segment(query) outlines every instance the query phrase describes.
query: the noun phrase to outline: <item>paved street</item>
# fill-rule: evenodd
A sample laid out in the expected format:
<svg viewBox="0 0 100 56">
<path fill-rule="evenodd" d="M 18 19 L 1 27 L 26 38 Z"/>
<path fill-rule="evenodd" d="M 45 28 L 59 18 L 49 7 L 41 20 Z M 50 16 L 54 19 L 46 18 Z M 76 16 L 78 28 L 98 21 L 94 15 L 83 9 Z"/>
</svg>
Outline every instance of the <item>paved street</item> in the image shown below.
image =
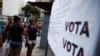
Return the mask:
<svg viewBox="0 0 100 56">
<path fill-rule="evenodd" d="M 38 48 L 40 43 L 40 37 L 37 37 L 37 43 L 34 49 L 33 50 L 32 56 L 44 56 L 45 51 L 42 49 L 40 49 Z M 24 45 L 25 45 L 25 42 L 23 42 L 23 47 L 21 52 L 21 56 L 26 56 L 27 47 L 26 49 Z M 4 44 L 3 49 L 0 56 L 6 56 L 8 55 L 5 55 L 6 51 L 7 44 Z"/>
</svg>

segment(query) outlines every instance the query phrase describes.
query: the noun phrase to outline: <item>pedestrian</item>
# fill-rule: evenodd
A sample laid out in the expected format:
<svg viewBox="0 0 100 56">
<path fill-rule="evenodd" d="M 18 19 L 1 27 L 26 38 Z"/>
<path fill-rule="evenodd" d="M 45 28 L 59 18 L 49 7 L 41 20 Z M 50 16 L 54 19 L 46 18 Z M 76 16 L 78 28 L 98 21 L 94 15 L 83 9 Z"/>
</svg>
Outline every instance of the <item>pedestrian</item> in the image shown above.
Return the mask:
<svg viewBox="0 0 100 56">
<path fill-rule="evenodd" d="M 9 16 L 7 19 L 8 22 L 7 23 L 4 28 L 4 36 L 3 41 L 4 43 L 6 39 L 9 40 L 8 37 L 9 37 L 8 34 L 9 28 L 12 24 L 12 18 Z"/>
<path fill-rule="evenodd" d="M 12 17 L 8 16 L 7 21 L 7 23 L 5 27 L 4 26 L 4 31 L 3 42 L 4 42 L 7 44 L 6 55 L 9 55 L 10 47 L 9 43 L 10 37 L 10 33 L 8 36 L 9 29 L 12 24 L 13 24 L 12 21 Z M 6 40 L 7 41 L 5 41 L 5 40 Z"/>
<path fill-rule="evenodd" d="M 32 51 L 35 46 L 36 42 L 36 40 L 37 32 L 41 32 L 40 31 L 37 25 L 37 21 L 34 19 L 32 19 L 29 25 L 26 30 L 26 36 L 27 36 L 26 40 L 26 44 L 28 49 L 27 52 L 27 56 L 31 56 L 32 55 Z"/>
<path fill-rule="evenodd" d="M 1 54 L 3 44 L 2 39 L 2 28 L 0 24 L 0 52 Z"/>
<path fill-rule="evenodd" d="M 10 40 L 10 56 L 20 56 L 22 45 L 22 38 L 23 30 L 24 30 L 21 24 L 21 20 L 18 16 L 14 16 L 14 24 L 9 28 Z"/>
</svg>

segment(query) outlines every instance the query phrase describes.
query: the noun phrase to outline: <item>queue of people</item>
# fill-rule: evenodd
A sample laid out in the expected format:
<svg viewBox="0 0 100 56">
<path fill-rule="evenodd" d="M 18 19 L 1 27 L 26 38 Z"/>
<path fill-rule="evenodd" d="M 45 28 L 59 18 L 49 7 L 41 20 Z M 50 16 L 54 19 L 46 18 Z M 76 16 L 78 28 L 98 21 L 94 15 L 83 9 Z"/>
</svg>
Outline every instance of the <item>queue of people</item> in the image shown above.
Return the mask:
<svg viewBox="0 0 100 56">
<path fill-rule="evenodd" d="M 4 42 L 7 41 L 10 45 L 9 44 L 10 47 L 8 51 L 7 49 L 7 53 L 9 50 L 9 52 L 8 56 L 20 56 L 21 51 L 22 47 L 22 40 L 24 34 L 26 40 L 25 47 L 27 47 L 27 51 L 26 55 L 29 56 L 33 55 L 32 54 L 33 49 L 36 43 L 36 40 L 37 32 L 40 32 L 40 29 L 38 28 L 37 21 L 36 19 L 32 19 L 30 20 L 30 24 L 28 26 L 24 27 L 21 23 L 21 18 L 17 16 L 14 16 L 12 21 L 12 18 L 8 17 L 8 22 L 5 27 L 4 30 L 4 32 L 1 28 L 0 31 L 0 49 L 1 51 Z M 3 31 L 3 35 L 2 32 L 2 30 Z"/>
</svg>

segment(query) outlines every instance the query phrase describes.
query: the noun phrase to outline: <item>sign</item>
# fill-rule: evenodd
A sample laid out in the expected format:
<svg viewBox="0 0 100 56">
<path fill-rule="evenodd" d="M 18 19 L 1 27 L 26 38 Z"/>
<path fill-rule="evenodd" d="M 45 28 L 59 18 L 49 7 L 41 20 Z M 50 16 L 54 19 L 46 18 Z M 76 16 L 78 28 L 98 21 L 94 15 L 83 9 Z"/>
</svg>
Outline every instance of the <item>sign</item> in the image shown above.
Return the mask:
<svg viewBox="0 0 100 56">
<path fill-rule="evenodd" d="M 48 33 L 48 40 L 49 44 L 56 56 L 100 56 L 99 51 L 100 53 L 100 45 L 97 43 L 100 43 L 100 34 L 99 36 L 100 31 L 100 27 L 99 23 L 100 19 L 100 1 L 98 0 L 55 0 L 53 4 L 50 20 L 49 28 Z"/>
</svg>

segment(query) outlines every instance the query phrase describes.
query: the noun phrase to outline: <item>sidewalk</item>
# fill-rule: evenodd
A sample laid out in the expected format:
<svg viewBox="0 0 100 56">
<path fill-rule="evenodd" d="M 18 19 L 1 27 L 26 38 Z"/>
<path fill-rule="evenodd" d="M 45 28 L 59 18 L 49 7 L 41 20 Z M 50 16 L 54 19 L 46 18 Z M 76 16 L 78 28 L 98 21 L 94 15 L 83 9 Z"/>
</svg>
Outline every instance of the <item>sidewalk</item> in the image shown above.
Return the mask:
<svg viewBox="0 0 100 56">
<path fill-rule="evenodd" d="M 43 49 L 38 48 L 40 43 L 40 37 L 37 37 L 37 42 L 35 48 L 33 50 L 32 56 L 44 56 L 45 54 L 45 50 Z M 26 49 L 25 46 L 25 42 L 23 42 L 23 47 L 21 52 L 21 56 L 26 56 L 27 47 Z M 4 46 L 0 56 L 8 56 L 4 54 L 7 52 L 5 50 L 5 44 Z"/>
<path fill-rule="evenodd" d="M 34 49 L 33 50 L 32 56 L 44 56 L 45 52 L 45 50 L 41 49 L 38 48 L 40 43 L 40 37 L 37 37 L 37 43 Z M 24 46 L 21 53 L 21 56 L 26 56 L 26 50 L 27 50 L 24 45 L 26 44 L 24 42 L 23 45 Z"/>
</svg>

